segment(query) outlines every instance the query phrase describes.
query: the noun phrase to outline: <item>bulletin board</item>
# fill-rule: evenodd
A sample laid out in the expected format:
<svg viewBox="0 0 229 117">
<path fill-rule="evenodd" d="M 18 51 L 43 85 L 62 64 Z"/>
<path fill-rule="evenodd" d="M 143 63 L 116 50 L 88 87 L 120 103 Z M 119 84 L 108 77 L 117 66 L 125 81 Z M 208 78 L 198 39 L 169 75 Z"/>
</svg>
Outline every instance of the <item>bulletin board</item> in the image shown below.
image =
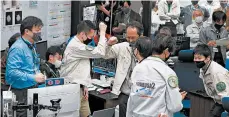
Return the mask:
<svg viewBox="0 0 229 117">
<path fill-rule="evenodd" d="M 1 18 L 0 16 L 1 22 L 1 50 L 5 50 L 6 47 L 8 47 L 8 41 L 10 37 L 14 34 L 18 32 L 20 32 L 20 23 L 25 17 L 30 16 L 35 16 L 41 19 L 44 25 L 41 32 L 42 41 L 47 41 L 48 47 L 54 45 L 58 45 L 62 43 L 67 39 L 70 37 L 71 21 L 71 1 L 37 1 L 39 0 L 34 1 L 30 0 L 30 1 L 8 0 L 4 1 L 1 1 Z"/>
<path fill-rule="evenodd" d="M 83 20 L 89 20 L 96 24 L 96 20 L 97 14 L 96 5 L 92 5 L 94 4 L 88 6 L 84 6 L 83 9 Z"/>
</svg>

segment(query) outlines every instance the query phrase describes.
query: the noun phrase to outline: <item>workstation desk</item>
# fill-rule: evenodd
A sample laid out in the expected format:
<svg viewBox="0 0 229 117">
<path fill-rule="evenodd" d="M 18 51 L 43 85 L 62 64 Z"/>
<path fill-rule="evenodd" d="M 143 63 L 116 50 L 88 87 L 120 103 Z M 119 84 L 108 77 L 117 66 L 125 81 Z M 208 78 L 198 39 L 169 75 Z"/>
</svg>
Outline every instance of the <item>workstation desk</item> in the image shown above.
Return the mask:
<svg viewBox="0 0 229 117">
<path fill-rule="evenodd" d="M 92 114 L 95 111 L 102 110 L 104 109 L 116 107 L 118 104 L 118 96 L 112 93 L 101 94 L 97 91 L 93 90 L 95 91 L 89 91 L 89 103 L 91 111 Z"/>
<path fill-rule="evenodd" d="M 190 101 L 190 113 L 189 117 L 208 117 L 208 114 L 210 110 L 214 103 L 214 101 L 203 92 L 200 91 L 204 91 L 203 81 L 199 78 L 199 70 L 195 65 L 193 62 L 181 62 L 176 59 L 178 58 L 173 58 L 174 63 L 174 68 L 173 68 L 177 75 L 179 80 L 179 87 L 183 90 L 188 92 L 187 99 L 191 100 Z M 99 92 L 95 91 L 90 91 L 89 94 L 89 103 L 91 110 L 92 113 L 97 110 L 100 110 L 108 108 L 115 107 L 118 105 L 118 96 L 115 95 L 111 93 L 103 94 L 99 94 Z"/>
</svg>

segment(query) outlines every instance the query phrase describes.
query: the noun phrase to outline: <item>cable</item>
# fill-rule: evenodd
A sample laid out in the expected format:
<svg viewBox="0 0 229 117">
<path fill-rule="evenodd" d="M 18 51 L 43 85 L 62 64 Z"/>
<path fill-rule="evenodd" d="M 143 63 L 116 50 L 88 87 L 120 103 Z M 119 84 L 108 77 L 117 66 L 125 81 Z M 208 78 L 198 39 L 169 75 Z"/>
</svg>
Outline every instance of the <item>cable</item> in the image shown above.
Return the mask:
<svg viewBox="0 0 229 117">
<path fill-rule="evenodd" d="M 56 112 L 55 117 L 57 117 L 60 111 L 60 108 L 57 113 Z"/>
<path fill-rule="evenodd" d="M 37 114 L 36 117 L 38 117 L 38 115 L 41 110 L 42 109 L 39 109 Z"/>
</svg>

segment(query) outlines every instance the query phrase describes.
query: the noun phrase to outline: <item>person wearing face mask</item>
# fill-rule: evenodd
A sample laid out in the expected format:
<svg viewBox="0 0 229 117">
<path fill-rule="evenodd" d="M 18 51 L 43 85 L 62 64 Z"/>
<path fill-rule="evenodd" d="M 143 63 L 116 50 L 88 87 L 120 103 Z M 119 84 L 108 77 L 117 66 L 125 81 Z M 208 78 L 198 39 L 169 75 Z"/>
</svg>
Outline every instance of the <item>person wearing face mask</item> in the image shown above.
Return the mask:
<svg viewBox="0 0 229 117">
<path fill-rule="evenodd" d="M 105 58 L 103 59 L 108 59 L 117 58 L 117 64 L 116 73 L 112 90 L 111 94 L 112 93 L 116 95 L 120 95 L 118 96 L 119 102 L 119 117 L 126 117 L 126 113 L 127 103 L 129 97 L 131 86 L 130 81 L 130 77 L 134 67 L 135 67 L 136 62 L 136 58 L 133 54 L 132 48 L 138 38 L 142 35 L 143 31 L 143 27 L 142 24 L 136 21 L 134 21 L 129 24 L 128 25 L 126 29 L 126 38 L 127 42 L 124 42 L 116 44 L 110 47 L 106 52 Z"/>
<path fill-rule="evenodd" d="M 53 46 L 49 47 L 46 53 L 46 62 L 42 63 L 40 68 L 41 72 L 47 76 L 47 78 L 58 78 L 60 77 L 59 70 L 62 62 L 61 61 L 62 57 L 62 53 L 60 47 L 56 46 Z"/>
<path fill-rule="evenodd" d="M 22 103 L 26 105 L 27 103 L 27 90 L 33 88 L 37 88 L 39 83 L 44 83 L 45 77 L 39 70 L 40 62 L 39 58 L 36 52 L 36 47 L 35 43 L 41 39 L 40 35 L 41 33 L 41 29 L 43 25 L 42 21 L 38 18 L 33 16 L 29 16 L 22 20 L 20 28 L 21 36 L 10 48 L 8 52 L 8 57 L 6 65 L 6 73 L 5 77 L 6 79 L 6 83 L 11 86 L 12 92 L 16 95 L 18 103 Z M 21 110 L 23 111 L 18 111 L 16 116 L 19 117 L 27 117 L 27 110 Z"/>
<path fill-rule="evenodd" d="M 206 8 L 201 6 L 198 4 L 199 0 L 191 0 L 191 2 L 192 4 L 187 6 L 181 11 L 180 15 L 180 19 L 181 21 L 184 25 L 184 29 L 186 30 L 187 26 L 191 25 L 192 24 L 194 19 L 193 18 L 193 11 L 197 9 L 201 10 L 203 14 L 204 18 L 203 17 L 203 21 L 205 21 L 210 17 L 210 13 L 209 12 Z"/>
<path fill-rule="evenodd" d="M 229 8 L 228 5 L 228 0 L 219 0 L 220 4 L 220 7 L 217 9 L 215 10 L 220 10 L 226 13 L 227 9 Z"/>
<path fill-rule="evenodd" d="M 140 23 L 142 22 L 141 17 L 141 16 L 130 8 L 131 4 L 131 1 L 127 0 L 120 2 L 120 4 L 122 7 L 122 11 L 121 11 L 116 14 L 113 27 L 115 27 L 111 30 L 116 34 L 121 34 L 125 32 L 126 27 L 130 22 L 137 21 Z"/>
<path fill-rule="evenodd" d="M 178 19 L 180 15 L 180 5 L 179 0 L 160 0 L 158 4 L 158 13 L 160 20 L 165 21 L 166 23 L 162 25 L 160 25 L 159 29 L 164 26 L 166 26 L 170 28 L 172 32 L 172 36 L 175 37 L 177 35 L 177 31 L 176 26 L 178 23 Z"/>
<path fill-rule="evenodd" d="M 204 22 L 206 22 L 206 26 L 210 25 L 212 22 L 212 15 L 215 10 L 219 8 L 220 8 L 220 4 L 218 0 L 213 0 L 215 1 L 211 0 L 207 0 L 206 2 L 201 5 L 203 7 L 207 9 L 210 15 L 209 18 Z"/>
<path fill-rule="evenodd" d="M 100 31 L 100 38 L 97 46 L 95 47 L 88 45 L 84 44 L 89 40 L 89 41 L 93 38 L 95 34 L 96 26 L 89 20 L 84 20 L 86 21 L 81 21 L 77 26 L 77 33 L 73 38 L 68 44 L 64 52 L 64 54 L 60 71 L 60 77 L 64 77 L 67 82 L 80 84 L 80 111 L 80 117 L 88 117 L 90 114 L 90 109 L 88 99 L 88 88 L 86 88 L 90 85 L 91 81 L 91 77 L 90 72 L 91 71 L 90 60 L 92 58 L 100 58 L 104 57 L 107 48 L 113 44 L 112 40 L 106 40 L 105 35 L 107 27 L 103 22 L 100 22 L 99 27 Z"/>
<path fill-rule="evenodd" d="M 180 111 L 183 107 L 182 100 L 186 96 L 187 92 L 179 92 L 178 79 L 175 72 L 165 63 L 169 58 L 170 54 L 174 49 L 175 46 L 173 38 L 171 36 L 167 36 L 162 34 L 158 34 L 151 44 L 150 46 L 147 44 L 142 45 L 142 43 L 139 44 L 139 47 L 136 43 L 135 55 L 136 53 L 137 59 L 142 62 L 137 64 L 131 76 L 132 84 L 131 90 L 130 97 L 128 101 L 128 106 L 127 117 L 158 117 L 162 113 L 169 117 L 173 117 L 173 113 Z M 142 49 L 152 49 L 152 55 L 147 58 L 148 54 L 147 50 Z M 147 56 L 143 55 L 146 53 Z M 140 41 L 141 37 L 139 40 Z"/>
<path fill-rule="evenodd" d="M 203 28 L 200 30 L 200 34 L 199 36 L 201 43 L 207 44 L 210 48 L 212 53 L 212 57 L 214 61 L 218 63 L 224 67 L 225 65 L 226 56 L 226 52 L 227 46 L 217 46 L 215 40 L 220 40 L 218 39 L 226 38 L 228 37 L 228 33 L 224 26 L 225 20 L 226 22 L 226 14 L 222 11 L 215 11 L 213 14 L 212 19 L 213 23 L 209 26 L 205 27 L 207 28 Z"/>
<path fill-rule="evenodd" d="M 209 116 L 207 117 L 221 117 L 222 112 L 224 112 L 225 111 L 222 105 L 222 101 L 221 101 L 224 96 L 228 96 L 229 94 L 229 79 L 228 81 L 229 75 L 228 70 L 223 67 L 217 63 L 218 62 L 213 61 L 212 56 L 211 57 L 212 52 L 208 46 L 209 45 L 204 44 L 200 44 L 199 46 L 198 44 L 194 50 L 194 61 L 197 67 L 200 68 L 200 73 L 199 77 L 203 80 L 203 82 L 207 95 L 213 99 L 215 103 L 209 113 Z"/>
<path fill-rule="evenodd" d="M 203 27 L 203 14 L 201 10 L 195 10 L 194 12 L 193 10 L 193 14 L 194 22 L 192 24 L 187 27 L 186 32 L 187 30 L 186 35 L 188 37 L 190 37 L 190 48 L 193 49 L 197 46 L 198 43 L 200 43 L 199 36 L 200 29 Z"/>
</svg>

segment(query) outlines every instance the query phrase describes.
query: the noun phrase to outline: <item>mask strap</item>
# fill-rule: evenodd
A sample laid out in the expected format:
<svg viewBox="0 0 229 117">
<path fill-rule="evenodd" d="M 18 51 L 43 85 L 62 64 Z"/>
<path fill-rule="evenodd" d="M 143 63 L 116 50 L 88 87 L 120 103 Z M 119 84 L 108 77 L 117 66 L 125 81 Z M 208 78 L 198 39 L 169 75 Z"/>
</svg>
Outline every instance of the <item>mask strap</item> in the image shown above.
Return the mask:
<svg viewBox="0 0 229 117">
<path fill-rule="evenodd" d="M 204 73 L 205 75 L 210 66 L 212 61 L 210 61 L 209 65 L 207 67 L 206 71 Z"/>
</svg>

